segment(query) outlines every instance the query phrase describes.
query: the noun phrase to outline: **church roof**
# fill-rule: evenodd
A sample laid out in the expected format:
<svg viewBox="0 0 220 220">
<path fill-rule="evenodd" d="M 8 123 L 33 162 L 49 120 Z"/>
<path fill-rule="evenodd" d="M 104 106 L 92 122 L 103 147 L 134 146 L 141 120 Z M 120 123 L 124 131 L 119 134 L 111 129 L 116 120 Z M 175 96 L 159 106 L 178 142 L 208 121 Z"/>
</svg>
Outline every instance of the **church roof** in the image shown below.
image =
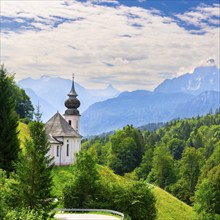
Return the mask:
<svg viewBox="0 0 220 220">
<path fill-rule="evenodd" d="M 63 144 L 63 142 L 58 140 L 50 134 L 47 134 L 47 136 L 49 143 L 54 144 Z"/>
<path fill-rule="evenodd" d="M 60 113 L 57 112 L 53 117 L 49 119 L 45 126 L 47 135 L 51 136 L 52 137 L 61 137 L 65 136 L 72 137 L 81 137 L 81 135 L 76 132 L 67 122 L 60 114 Z"/>
</svg>

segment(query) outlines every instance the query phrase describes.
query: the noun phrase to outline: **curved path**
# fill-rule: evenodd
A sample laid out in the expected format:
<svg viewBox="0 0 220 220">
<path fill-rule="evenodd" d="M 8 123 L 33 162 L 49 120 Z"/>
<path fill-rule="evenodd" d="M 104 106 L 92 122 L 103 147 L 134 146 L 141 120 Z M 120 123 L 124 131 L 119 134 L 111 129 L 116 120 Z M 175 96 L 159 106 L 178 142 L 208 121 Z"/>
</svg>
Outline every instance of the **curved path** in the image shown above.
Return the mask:
<svg viewBox="0 0 220 220">
<path fill-rule="evenodd" d="M 56 219 L 61 220 L 119 220 L 120 218 L 113 216 L 104 215 L 100 214 L 56 214 L 55 217 Z"/>
</svg>

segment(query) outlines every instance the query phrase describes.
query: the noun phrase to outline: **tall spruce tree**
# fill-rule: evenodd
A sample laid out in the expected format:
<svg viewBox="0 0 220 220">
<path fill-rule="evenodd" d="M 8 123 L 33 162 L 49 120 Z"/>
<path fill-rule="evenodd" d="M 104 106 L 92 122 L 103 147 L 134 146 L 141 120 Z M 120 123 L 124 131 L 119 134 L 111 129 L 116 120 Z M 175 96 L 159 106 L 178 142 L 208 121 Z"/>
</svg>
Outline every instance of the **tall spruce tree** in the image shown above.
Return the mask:
<svg viewBox="0 0 220 220">
<path fill-rule="evenodd" d="M 3 65 L 1 65 L 0 68 L 0 168 L 1 168 L 9 172 L 13 171 L 13 169 L 12 162 L 16 160 L 18 156 L 19 148 L 18 134 L 17 130 L 18 122 L 18 116 L 15 111 L 15 101 L 11 89 L 13 81 L 13 77 L 9 75 Z"/>
<path fill-rule="evenodd" d="M 17 200 L 14 205 L 18 207 L 19 206 L 24 208 L 29 207 L 34 210 L 39 211 L 43 211 L 45 218 L 47 218 L 49 213 L 53 207 L 52 202 L 51 188 L 52 186 L 52 175 L 51 171 L 53 166 L 52 161 L 52 157 L 48 156 L 49 146 L 43 123 L 41 122 L 41 118 L 38 108 L 38 113 L 35 115 L 36 119 L 35 121 L 29 123 L 29 128 L 30 132 L 31 140 L 26 140 L 25 145 L 25 152 L 20 153 L 18 161 L 15 166 L 18 184 L 14 186 L 14 190 L 15 196 Z"/>
</svg>

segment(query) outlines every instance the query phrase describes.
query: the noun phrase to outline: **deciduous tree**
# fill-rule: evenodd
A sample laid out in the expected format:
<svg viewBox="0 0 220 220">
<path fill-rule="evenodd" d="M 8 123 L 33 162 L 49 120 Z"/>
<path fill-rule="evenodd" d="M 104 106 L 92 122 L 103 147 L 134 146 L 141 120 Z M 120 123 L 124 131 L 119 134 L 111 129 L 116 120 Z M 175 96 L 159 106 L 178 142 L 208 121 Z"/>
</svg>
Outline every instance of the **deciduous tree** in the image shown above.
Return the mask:
<svg viewBox="0 0 220 220">
<path fill-rule="evenodd" d="M 152 168 L 150 174 L 148 175 L 148 179 L 151 181 L 155 182 L 156 184 L 162 188 L 164 188 L 175 182 L 175 173 L 173 156 L 170 153 L 168 149 L 164 146 L 158 146 L 155 150 L 153 159 Z"/>
<path fill-rule="evenodd" d="M 200 217 L 200 219 L 205 220 L 211 219 L 215 220 L 219 220 L 220 218 L 220 202 L 219 204 L 220 196 L 220 164 L 211 169 L 210 171 L 207 178 L 203 180 L 203 181 L 196 192 L 195 201 L 195 208 L 198 213 L 199 213 Z"/>
<path fill-rule="evenodd" d="M 64 189 L 64 206 L 68 208 L 94 208 L 90 206 L 92 201 L 95 199 L 94 196 L 97 189 L 97 182 L 99 178 L 99 176 L 96 167 L 96 161 L 94 157 L 85 150 L 81 150 L 77 155 L 76 153 L 76 161 L 74 165 L 73 178 L 69 182 Z"/>
</svg>

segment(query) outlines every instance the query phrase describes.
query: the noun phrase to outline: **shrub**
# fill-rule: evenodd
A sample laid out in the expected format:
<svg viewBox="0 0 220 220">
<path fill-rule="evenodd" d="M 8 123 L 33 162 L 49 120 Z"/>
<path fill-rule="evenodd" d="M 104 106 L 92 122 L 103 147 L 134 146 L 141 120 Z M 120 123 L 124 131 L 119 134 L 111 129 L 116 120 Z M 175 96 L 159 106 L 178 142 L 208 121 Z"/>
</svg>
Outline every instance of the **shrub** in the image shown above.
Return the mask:
<svg viewBox="0 0 220 220">
<path fill-rule="evenodd" d="M 44 219 L 42 214 L 41 213 L 34 210 L 26 209 L 22 208 L 24 209 L 17 209 L 9 211 L 5 217 L 4 220 L 22 220 L 20 219 L 29 220 L 42 220 Z"/>
</svg>

